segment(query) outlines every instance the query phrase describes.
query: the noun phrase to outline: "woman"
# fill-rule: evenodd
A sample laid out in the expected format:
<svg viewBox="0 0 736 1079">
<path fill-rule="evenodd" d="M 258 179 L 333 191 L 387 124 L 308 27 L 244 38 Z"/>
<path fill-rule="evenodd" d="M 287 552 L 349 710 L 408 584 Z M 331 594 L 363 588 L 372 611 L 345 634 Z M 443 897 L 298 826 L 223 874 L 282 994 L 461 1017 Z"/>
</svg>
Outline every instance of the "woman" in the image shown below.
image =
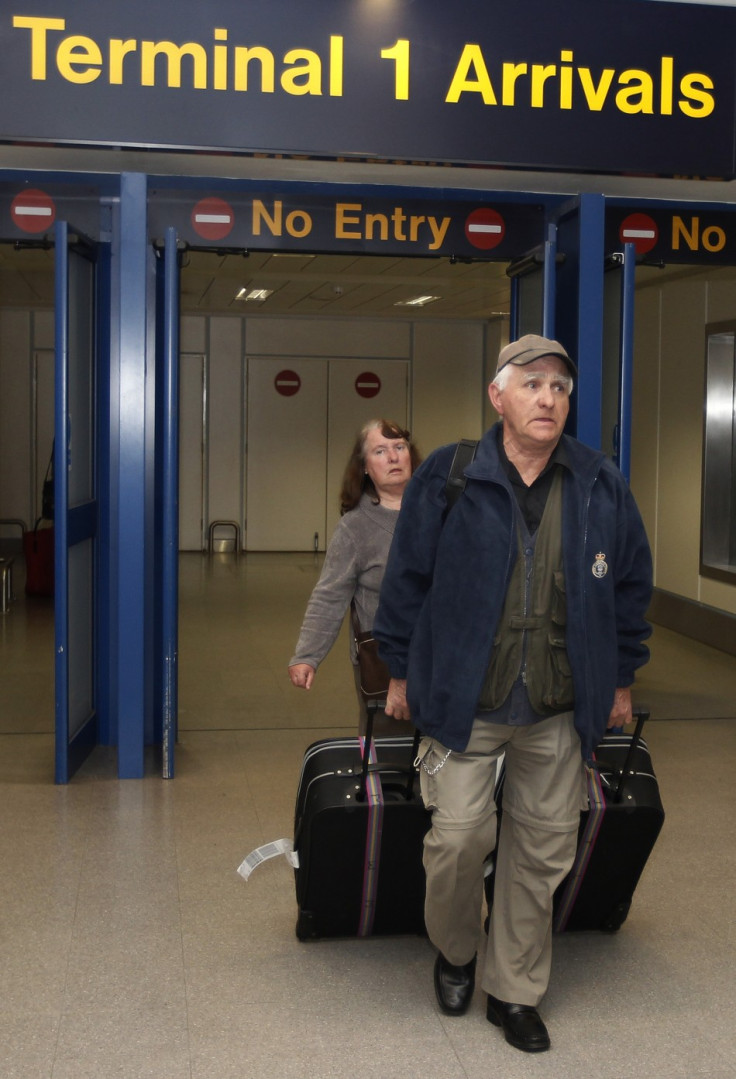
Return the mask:
<svg viewBox="0 0 736 1079">
<path fill-rule="evenodd" d="M 420 458 L 408 432 L 395 423 L 384 419 L 374 419 L 367 423 L 358 435 L 344 475 L 341 496 L 342 517 L 336 528 L 326 554 L 322 572 L 309 600 L 295 653 L 289 665 L 290 682 L 298 688 L 310 689 L 317 669 L 338 636 L 346 612 L 353 598 L 361 631 L 371 630 L 392 537 L 404 490 Z M 406 722 L 393 720 L 379 712 L 374 725 L 376 733 L 406 735 L 412 729 Z M 351 653 L 360 707 L 360 730 L 365 731 L 366 709 L 360 692 L 357 659 L 351 633 Z"/>
</svg>

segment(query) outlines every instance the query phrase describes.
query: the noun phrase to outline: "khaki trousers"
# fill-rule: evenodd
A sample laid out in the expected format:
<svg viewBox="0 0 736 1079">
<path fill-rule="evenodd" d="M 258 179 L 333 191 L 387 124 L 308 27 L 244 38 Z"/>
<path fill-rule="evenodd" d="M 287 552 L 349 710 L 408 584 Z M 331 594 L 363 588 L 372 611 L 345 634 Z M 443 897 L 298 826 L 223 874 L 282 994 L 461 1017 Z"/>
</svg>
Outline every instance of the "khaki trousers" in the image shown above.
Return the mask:
<svg viewBox="0 0 736 1079">
<path fill-rule="evenodd" d="M 424 859 L 427 881 L 425 916 L 429 938 L 449 962 L 458 966 L 470 961 L 478 949 L 483 897 L 483 862 L 496 845 L 497 822 L 494 788 L 498 758 L 505 753 L 506 778 L 503 793 L 503 815 L 496 855 L 495 886 L 485 962 L 480 972 L 482 989 L 504 1001 L 536 1007 L 548 987 L 551 963 L 552 903 L 555 889 L 568 872 L 575 857 L 580 812 L 587 804 L 584 766 L 571 712 L 563 713 L 530 726 L 513 727 L 476 720 L 466 752 L 450 752 L 434 739 L 424 737 L 420 746 L 422 795 L 426 807 L 432 810 L 432 826 L 425 839 Z"/>
</svg>

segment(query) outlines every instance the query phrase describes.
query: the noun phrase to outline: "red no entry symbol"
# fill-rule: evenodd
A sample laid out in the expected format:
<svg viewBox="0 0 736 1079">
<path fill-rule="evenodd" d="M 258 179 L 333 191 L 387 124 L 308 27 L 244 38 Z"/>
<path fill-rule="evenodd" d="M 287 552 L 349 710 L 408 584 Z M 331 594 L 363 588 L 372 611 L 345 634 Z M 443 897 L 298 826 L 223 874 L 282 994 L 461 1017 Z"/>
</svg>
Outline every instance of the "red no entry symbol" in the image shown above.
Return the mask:
<svg viewBox="0 0 736 1079">
<path fill-rule="evenodd" d="M 626 217 L 621 224 L 619 232 L 619 239 L 622 244 L 629 243 L 634 244 L 636 254 L 643 255 L 650 251 L 656 246 L 658 239 L 658 227 L 653 218 L 646 214 L 636 213 Z"/>
<path fill-rule="evenodd" d="M 358 395 L 365 398 L 370 398 L 374 397 L 380 392 L 381 384 L 380 378 L 376 374 L 369 372 L 364 372 L 357 377 L 355 381 L 355 389 Z"/>
<path fill-rule="evenodd" d="M 191 214 L 191 223 L 194 230 L 200 236 L 209 240 L 219 240 L 225 238 L 231 231 L 235 222 L 235 216 L 232 207 L 225 201 L 218 197 L 208 197 L 199 201 L 194 207 Z"/>
<path fill-rule="evenodd" d="M 11 217 L 15 225 L 23 231 L 29 233 L 40 233 L 46 231 L 53 225 L 56 214 L 55 202 L 46 192 L 36 189 L 30 189 L 22 192 L 15 197 L 11 204 Z"/>
<path fill-rule="evenodd" d="M 299 375 L 295 371 L 285 369 L 279 372 L 274 379 L 274 386 L 279 394 L 285 396 L 292 396 L 299 392 L 301 385 L 301 380 Z"/>
<path fill-rule="evenodd" d="M 484 250 L 492 249 L 501 243 L 505 235 L 505 222 L 498 212 L 489 208 L 482 208 L 474 211 L 466 218 L 465 231 L 466 237 L 471 244 L 477 248 Z"/>
</svg>

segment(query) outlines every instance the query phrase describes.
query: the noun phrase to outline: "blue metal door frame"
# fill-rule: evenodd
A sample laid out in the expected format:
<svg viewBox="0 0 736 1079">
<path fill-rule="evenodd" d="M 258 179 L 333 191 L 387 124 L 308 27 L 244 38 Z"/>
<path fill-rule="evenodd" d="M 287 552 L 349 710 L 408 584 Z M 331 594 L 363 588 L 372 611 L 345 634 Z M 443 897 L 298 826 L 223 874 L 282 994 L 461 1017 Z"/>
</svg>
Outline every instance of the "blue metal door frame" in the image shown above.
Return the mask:
<svg viewBox="0 0 736 1079">
<path fill-rule="evenodd" d="M 161 312 L 162 318 L 160 350 L 161 372 L 161 406 L 159 411 L 161 439 L 159 455 L 161 464 L 160 533 L 158 552 L 160 559 L 160 648 L 157 652 L 157 704 L 161 714 L 162 776 L 167 779 L 174 777 L 178 714 L 178 499 L 179 473 L 178 465 L 179 339 L 179 263 L 176 230 L 170 227 L 166 233 L 163 257 Z"/>
<path fill-rule="evenodd" d="M 154 728 L 154 672 L 160 651 L 154 624 L 156 575 L 154 559 L 155 516 L 155 265 L 147 234 L 147 176 L 124 173 L 119 179 L 118 197 L 109 198 L 107 243 L 102 245 L 105 272 L 99 275 L 101 287 L 98 306 L 103 315 L 98 329 L 99 381 L 96 398 L 99 514 L 97 523 L 99 539 L 95 581 L 97 599 L 96 666 L 100 743 L 117 746 L 119 778 L 141 778 L 145 772 L 145 750 L 160 734 Z M 63 317 L 66 282 L 63 265 L 57 273 L 57 310 Z M 57 624 L 63 628 L 67 619 L 64 599 L 57 610 Z M 57 553 L 65 543 L 64 522 L 60 522 Z M 56 773 L 63 782 L 71 772 L 59 765 Z M 61 693 L 67 676 L 62 667 L 59 676 Z M 164 590 L 171 596 L 170 576 Z"/>
<path fill-rule="evenodd" d="M 66 783 L 98 741 L 97 680 L 97 566 L 96 381 L 97 359 L 96 307 L 96 252 L 88 243 L 80 251 L 66 221 L 57 221 L 55 228 L 55 340 L 54 544 L 55 578 L 54 588 L 55 624 L 55 782 Z"/>
<path fill-rule="evenodd" d="M 537 332 L 549 338 L 555 338 L 557 275 L 557 230 L 555 224 L 549 223 L 546 229 L 546 239 L 534 256 L 521 261 L 530 263 L 528 274 L 511 272 L 510 335 L 511 339 L 515 339 L 527 332 Z M 528 283 L 529 278 L 534 278 L 536 284 L 541 290 L 539 301 L 539 310 L 530 314 L 523 311 L 526 301 L 524 285 L 525 276 Z"/>
<path fill-rule="evenodd" d="M 151 721 L 152 622 L 149 590 L 153 577 L 151 553 L 152 517 L 153 444 L 150 435 L 153 417 L 151 386 L 154 375 L 148 356 L 151 334 L 149 266 L 146 221 L 146 177 L 139 174 L 121 175 L 115 308 L 118 325 L 115 380 L 111 392 L 117 422 L 113 436 L 116 452 L 111 462 L 113 512 L 116 516 L 117 540 L 111 553 L 114 604 L 111 647 L 116 679 L 115 709 L 119 778 L 141 778 L 145 769 L 144 752 Z"/>
<path fill-rule="evenodd" d="M 578 374 L 568 427 L 579 440 L 595 448 L 601 447 L 601 426 L 604 296 L 603 291 L 605 200 L 602 195 L 584 194 L 571 201 L 555 213 L 558 252 L 563 256 L 558 264 L 556 308 L 556 336 L 570 351 L 578 366 Z"/>
<path fill-rule="evenodd" d="M 631 469 L 631 455 L 634 343 L 635 273 L 636 268 L 635 247 L 631 242 L 624 245 L 621 311 L 620 346 L 619 421 L 619 429 L 617 463 L 624 476 L 629 480 Z"/>
</svg>

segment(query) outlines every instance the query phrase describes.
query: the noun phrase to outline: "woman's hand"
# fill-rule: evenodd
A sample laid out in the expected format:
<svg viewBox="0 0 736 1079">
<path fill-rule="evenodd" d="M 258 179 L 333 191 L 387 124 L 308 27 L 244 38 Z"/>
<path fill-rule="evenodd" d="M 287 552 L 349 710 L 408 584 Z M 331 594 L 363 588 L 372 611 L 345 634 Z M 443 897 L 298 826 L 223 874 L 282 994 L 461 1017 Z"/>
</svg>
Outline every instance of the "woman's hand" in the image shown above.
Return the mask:
<svg viewBox="0 0 736 1079">
<path fill-rule="evenodd" d="M 288 667 L 291 682 L 295 687 L 310 690 L 316 672 L 314 667 L 305 663 L 298 663 Z"/>
</svg>

